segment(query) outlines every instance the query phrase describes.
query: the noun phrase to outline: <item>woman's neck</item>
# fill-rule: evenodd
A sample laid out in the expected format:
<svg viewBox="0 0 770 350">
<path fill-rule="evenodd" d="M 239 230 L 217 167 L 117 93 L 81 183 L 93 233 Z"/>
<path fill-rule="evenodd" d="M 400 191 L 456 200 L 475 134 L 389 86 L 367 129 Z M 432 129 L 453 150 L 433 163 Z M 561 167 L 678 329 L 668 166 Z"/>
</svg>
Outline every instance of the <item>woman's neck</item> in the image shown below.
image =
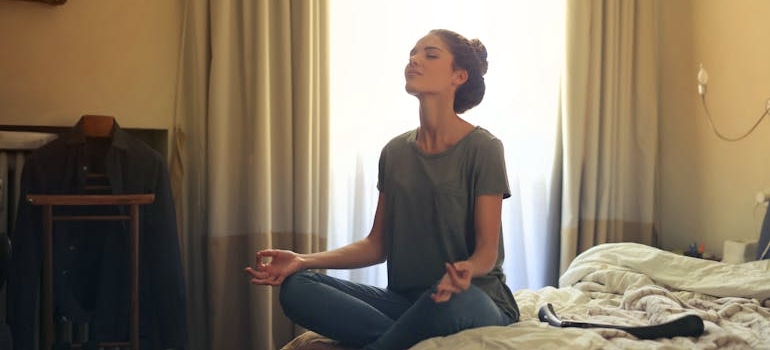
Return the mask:
<svg viewBox="0 0 770 350">
<path fill-rule="evenodd" d="M 475 127 L 458 116 L 454 111 L 452 107 L 445 104 L 438 105 L 427 103 L 420 103 L 420 125 L 417 136 L 417 144 L 423 152 L 431 154 L 438 153 L 444 151 L 456 143 L 471 131 Z"/>
</svg>

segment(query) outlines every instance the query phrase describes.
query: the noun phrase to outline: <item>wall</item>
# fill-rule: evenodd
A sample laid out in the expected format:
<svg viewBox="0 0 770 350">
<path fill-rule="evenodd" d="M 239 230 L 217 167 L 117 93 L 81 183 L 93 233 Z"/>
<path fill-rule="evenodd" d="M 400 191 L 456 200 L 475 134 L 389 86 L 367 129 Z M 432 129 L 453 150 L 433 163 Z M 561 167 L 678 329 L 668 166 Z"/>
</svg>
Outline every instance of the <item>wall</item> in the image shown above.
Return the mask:
<svg viewBox="0 0 770 350">
<path fill-rule="evenodd" d="M 173 120 L 183 0 L 103 0 L 98 1 L 70 0 L 63 5 L 55 6 L 28 1 L 0 0 L 0 121 L 0 125 L 28 125 L 73 126 L 82 114 L 105 114 L 115 116 L 122 128 L 172 129 Z"/>
<path fill-rule="evenodd" d="M 659 6 L 661 23 L 660 32 L 660 174 L 657 221 L 664 249 L 684 249 L 692 240 L 705 244 L 706 250 L 720 255 L 724 239 L 757 240 L 765 209 L 756 205 L 754 197 L 759 190 L 770 186 L 770 119 L 764 120 L 751 135 L 740 141 L 729 142 L 719 139 L 711 129 L 697 91 L 698 64 L 703 63 L 710 76 L 706 99 L 714 125 L 723 134 L 732 137 L 745 133 L 759 118 L 770 95 L 770 24 L 767 18 L 770 11 L 770 0 L 661 0 Z"/>
</svg>

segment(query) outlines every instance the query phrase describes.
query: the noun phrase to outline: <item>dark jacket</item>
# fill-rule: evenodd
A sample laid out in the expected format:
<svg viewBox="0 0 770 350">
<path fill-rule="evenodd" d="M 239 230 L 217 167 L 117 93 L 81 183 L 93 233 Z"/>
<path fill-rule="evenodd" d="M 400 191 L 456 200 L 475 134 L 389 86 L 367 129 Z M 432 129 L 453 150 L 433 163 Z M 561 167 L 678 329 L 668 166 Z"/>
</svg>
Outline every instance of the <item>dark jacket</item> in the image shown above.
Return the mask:
<svg viewBox="0 0 770 350">
<path fill-rule="evenodd" d="M 22 174 L 19 207 L 14 231 L 11 237 L 14 248 L 8 279 L 8 322 L 11 327 L 15 350 L 32 349 L 37 301 L 40 294 L 42 218 L 40 207 L 32 205 L 25 200 L 27 194 L 86 194 L 87 173 L 104 172 L 108 179 L 108 192 L 115 194 L 156 194 L 154 203 L 140 206 L 140 329 L 142 349 L 171 348 L 184 348 L 187 340 L 186 297 L 175 213 L 165 161 L 159 153 L 114 124 L 112 137 L 100 140 L 84 137 L 81 120 L 71 130 L 31 153 L 26 159 Z M 129 290 L 128 222 L 91 222 L 54 222 L 54 317 L 64 316 L 76 322 L 89 322 L 92 341 L 124 341 L 128 339 Z M 93 213 L 127 213 L 128 207 L 55 207 L 55 215 Z"/>
</svg>

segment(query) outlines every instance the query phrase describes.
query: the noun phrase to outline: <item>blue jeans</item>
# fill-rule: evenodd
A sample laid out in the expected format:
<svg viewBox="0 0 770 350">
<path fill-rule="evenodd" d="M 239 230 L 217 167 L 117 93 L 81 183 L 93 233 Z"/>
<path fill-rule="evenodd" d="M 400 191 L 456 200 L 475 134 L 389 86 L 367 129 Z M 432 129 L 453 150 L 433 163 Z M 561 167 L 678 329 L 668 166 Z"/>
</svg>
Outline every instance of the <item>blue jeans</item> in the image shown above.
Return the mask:
<svg viewBox="0 0 770 350">
<path fill-rule="evenodd" d="M 305 328 L 345 344 L 369 350 L 394 350 L 406 349 L 427 338 L 452 334 L 470 328 L 495 325 L 502 326 L 511 324 L 516 321 L 497 306 L 485 292 L 474 286 L 463 292 L 453 295 L 446 303 L 436 303 L 430 298 L 431 290 L 412 295 L 404 295 L 385 289 L 339 279 L 315 272 L 301 271 L 288 277 L 281 286 L 280 301 L 285 314 L 292 320 Z"/>
</svg>

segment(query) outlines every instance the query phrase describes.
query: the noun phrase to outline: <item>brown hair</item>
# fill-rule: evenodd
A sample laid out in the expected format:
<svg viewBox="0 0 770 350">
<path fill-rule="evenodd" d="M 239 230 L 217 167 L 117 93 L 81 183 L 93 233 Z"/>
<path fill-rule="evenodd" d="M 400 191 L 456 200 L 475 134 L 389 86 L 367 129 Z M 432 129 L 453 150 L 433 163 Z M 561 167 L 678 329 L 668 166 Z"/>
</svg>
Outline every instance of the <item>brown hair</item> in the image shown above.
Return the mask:
<svg viewBox="0 0 770 350">
<path fill-rule="evenodd" d="M 463 69 L 467 71 L 468 75 L 467 81 L 457 89 L 453 107 L 455 112 L 460 114 L 478 105 L 483 99 L 485 92 L 485 86 L 484 75 L 486 74 L 488 66 L 486 49 L 479 39 L 467 39 L 463 36 L 455 32 L 444 29 L 434 29 L 428 34 L 433 34 L 439 36 L 448 47 L 454 58 L 453 63 L 455 69 Z"/>
</svg>

